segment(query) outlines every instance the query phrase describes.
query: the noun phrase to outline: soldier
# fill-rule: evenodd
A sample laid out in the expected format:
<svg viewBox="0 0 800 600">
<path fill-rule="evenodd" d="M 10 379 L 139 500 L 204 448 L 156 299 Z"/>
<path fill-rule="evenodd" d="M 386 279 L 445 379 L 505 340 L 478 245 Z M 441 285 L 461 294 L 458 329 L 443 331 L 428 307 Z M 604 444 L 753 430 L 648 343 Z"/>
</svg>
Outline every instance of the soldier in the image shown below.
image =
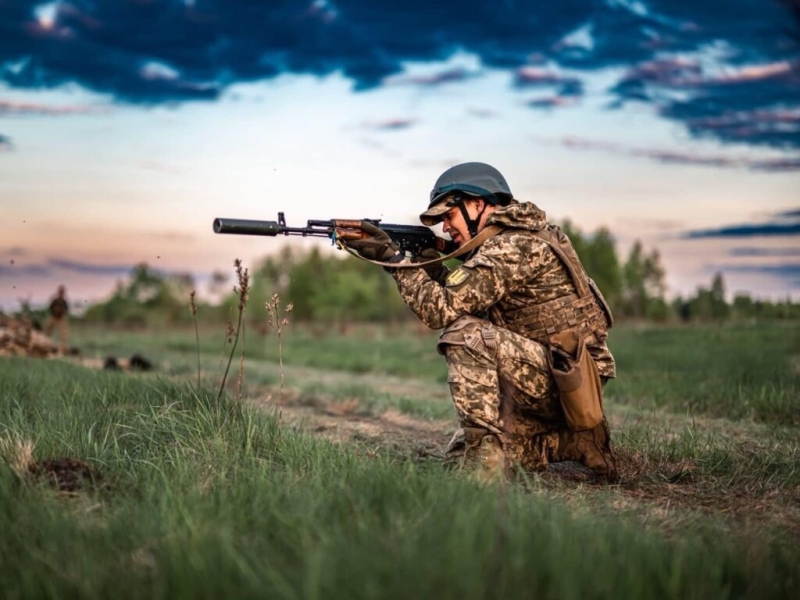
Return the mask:
<svg viewBox="0 0 800 600">
<path fill-rule="evenodd" d="M 68 324 L 67 320 L 69 308 L 65 295 L 65 287 L 61 284 L 57 290 L 57 294 L 52 300 L 48 309 L 49 315 L 45 325 L 45 334 L 50 336 L 54 329 L 57 330 L 61 347 L 66 348 L 68 340 Z"/>
<path fill-rule="evenodd" d="M 460 246 L 473 245 L 462 265 L 451 272 L 439 263 L 421 268 L 388 268 L 404 301 L 429 328 L 442 329 L 437 348 L 446 358 L 451 395 L 460 427 L 447 447 L 445 463 L 470 466 L 480 473 L 509 475 L 517 466 L 529 471 L 545 470 L 551 462 L 578 461 L 600 478 L 613 482 L 618 479 L 608 426 L 602 408 L 602 389 L 608 379 L 615 377 L 615 363 L 606 343 L 612 316 L 601 294 L 587 274 L 562 229 L 547 222 L 545 213 L 532 203 L 516 201 L 502 174 L 488 164 L 472 162 L 455 166 L 442 173 L 431 193 L 428 209 L 419 218 L 428 227 L 443 221 L 443 230 Z M 348 243 L 364 258 L 397 265 L 408 262 L 384 231 L 367 223 L 365 228 L 373 237 Z"/>
</svg>

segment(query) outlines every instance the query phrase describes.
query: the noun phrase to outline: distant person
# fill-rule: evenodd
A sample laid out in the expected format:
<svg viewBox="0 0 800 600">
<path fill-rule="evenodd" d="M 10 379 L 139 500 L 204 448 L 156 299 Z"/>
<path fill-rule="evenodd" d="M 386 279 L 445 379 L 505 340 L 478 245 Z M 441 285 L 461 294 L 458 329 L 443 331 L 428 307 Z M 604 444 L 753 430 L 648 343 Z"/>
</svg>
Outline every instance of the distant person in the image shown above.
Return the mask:
<svg viewBox="0 0 800 600">
<path fill-rule="evenodd" d="M 419 218 L 428 227 L 439 223 L 460 248 L 473 241 L 462 265 L 451 272 L 441 265 L 421 268 L 391 268 L 409 262 L 383 230 L 364 221 L 362 228 L 373 237 L 347 243 L 363 257 L 384 263 L 393 275 L 403 300 L 428 327 L 443 330 L 437 348 L 446 358 L 450 389 L 460 427 L 446 451 L 446 462 L 480 472 L 509 474 L 516 466 L 528 471 L 544 470 L 553 462 L 553 472 L 569 466 L 556 463 L 581 463 L 599 478 L 614 482 L 618 477 L 608 426 L 602 409 L 602 388 L 616 373 L 614 359 L 606 344 L 612 315 L 601 294 L 587 274 L 565 232 L 546 220 L 545 213 L 533 204 L 515 200 L 504 178 L 495 168 L 483 163 L 464 163 L 446 170 L 434 185 L 427 210 Z"/>
<path fill-rule="evenodd" d="M 58 334 L 60 345 L 65 349 L 68 342 L 68 317 L 69 307 L 65 296 L 66 292 L 65 287 L 62 285 L 58 287 L 56 296 L 51 301 L 48 310 L 49 315 L 45 325 L 44 333 L 50 337 L 55 329 Z"/>
</svg>

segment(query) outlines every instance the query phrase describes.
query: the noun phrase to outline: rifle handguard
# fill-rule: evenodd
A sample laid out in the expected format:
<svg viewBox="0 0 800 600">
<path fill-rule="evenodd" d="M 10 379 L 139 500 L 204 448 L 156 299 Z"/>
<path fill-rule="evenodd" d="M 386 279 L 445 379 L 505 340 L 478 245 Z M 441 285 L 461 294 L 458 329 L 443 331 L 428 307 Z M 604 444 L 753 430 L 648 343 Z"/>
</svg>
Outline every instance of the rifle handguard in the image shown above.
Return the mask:
<svg viewBox="0 0 800 600">
<path fill-rule="evenodd" d="M 477 247 L 490 238 L 495 236 L 504 229 L 499 226 L 493 225 L 485 228 L 478 233 L 478 235 L 459 248 L 447 255 L 429 261 L 412 263 L 401 262 L 397 263 L 389 261 L 389 262 L 374 261 L 363 257 L 344 244 L 345 250 L 360 259 L 383 267 L 388 270 L 412 268 L 423 268 L 440 264 L 446 261 L 457 257 L 467 253 Z M 395 256 L 402 256 L 401 253 Z"/>
</svg>

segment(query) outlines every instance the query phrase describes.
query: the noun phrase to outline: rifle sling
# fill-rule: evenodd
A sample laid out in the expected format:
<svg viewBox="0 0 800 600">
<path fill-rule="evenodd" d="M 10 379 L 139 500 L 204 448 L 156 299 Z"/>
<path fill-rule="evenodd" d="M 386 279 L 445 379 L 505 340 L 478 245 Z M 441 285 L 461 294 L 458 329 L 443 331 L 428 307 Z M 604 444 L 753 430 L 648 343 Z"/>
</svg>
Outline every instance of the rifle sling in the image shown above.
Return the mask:
<svg viewBox="0 0 800 600">
<path fill-rule="evenodd" d="M 503 228 L 496 225 L 491 225 L 482 230 L 473 238 L 453 252 L 447 255 L 429 261 L 413 263 L 407 262 L 399 263 L 383 262 L 367 259 L 361 256 L 355 251 L 344 245 L 346 251 L 360 259 L 370 263 L 394 269 L 413 268 L 422 268 L 439 264 L 467 253 L 479 246 L 487 240 L 501 232 Z"/>
</svg>

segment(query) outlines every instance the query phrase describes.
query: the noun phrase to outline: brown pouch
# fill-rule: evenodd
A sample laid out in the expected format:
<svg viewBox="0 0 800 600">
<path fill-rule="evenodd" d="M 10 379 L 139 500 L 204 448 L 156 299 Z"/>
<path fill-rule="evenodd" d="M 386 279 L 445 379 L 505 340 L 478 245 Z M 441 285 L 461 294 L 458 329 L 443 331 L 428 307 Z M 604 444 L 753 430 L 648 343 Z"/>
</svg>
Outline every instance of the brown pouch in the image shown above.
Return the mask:
<svg viewBox="0 0 800 600">
<path fill-rule="evenodd" d="M 551 373 L 555 381 L 568 426 L 575 431 L 589 430 L 600 424 L 603 419 L 602 396 L 602 387 L 597 367 L 586 346 L 584 339 L 574 331 L 567 330 L 553 335 L 550 339 L 550 365 Z"/>
</svg>

